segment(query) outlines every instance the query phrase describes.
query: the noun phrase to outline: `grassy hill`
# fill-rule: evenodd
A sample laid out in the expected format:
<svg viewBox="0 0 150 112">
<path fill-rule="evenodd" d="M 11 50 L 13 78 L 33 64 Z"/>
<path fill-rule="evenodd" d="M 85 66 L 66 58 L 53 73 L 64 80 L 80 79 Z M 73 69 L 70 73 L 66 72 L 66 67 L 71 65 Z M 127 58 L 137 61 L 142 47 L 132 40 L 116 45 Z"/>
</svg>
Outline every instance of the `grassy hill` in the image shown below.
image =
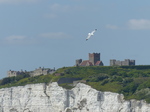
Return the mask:
<svg viewBox="0 0 150 112">
<path fill-rule="evenodd" d="M 81 78 L 81 79 L 86 81 L 86 85 L 87 84 L 98 90 L 103 91 L 108 91 L 120 93 L 125 95 L 125 99 L 139 99 L 137 100 L 145 99 L 149 104 L 150 102 L 150 66 L 122 66 L 118 67 L 104 66 L 92 66 L 90 67 L 64 67 L 57 70 L 56 73 L 60 73 L 64 75 L 60 76 L 56 76 L 54 75 L 55 73 L 51 75 L 43 75 L 35 77 L 31 77 L 27 74 L 25 74 L 21 76 L 6 78 L 0 80 L 0 88 L 16 86 L 22 86 L 27 84 L 40 83 L 47 83 L 57 81 L 61 78 Z M 71 88 L 73 87 L 67 84 L 62 84 L 59 86 L 62 86 L 66 88 Z"/>
</svg>

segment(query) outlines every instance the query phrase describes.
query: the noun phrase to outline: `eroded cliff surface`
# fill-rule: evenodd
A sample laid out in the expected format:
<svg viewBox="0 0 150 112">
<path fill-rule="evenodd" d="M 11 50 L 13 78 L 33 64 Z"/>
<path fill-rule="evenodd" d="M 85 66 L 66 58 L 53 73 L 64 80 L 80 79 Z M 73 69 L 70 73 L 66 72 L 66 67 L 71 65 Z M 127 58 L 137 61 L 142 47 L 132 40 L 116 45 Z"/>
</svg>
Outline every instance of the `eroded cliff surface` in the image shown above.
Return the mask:
<svg viewBox="0 0 150 112">
<path fill-rule="evenodd" d="M 0 112 L 150 112 L 150 104 L 148 104 L 144 101 L 137 101 L 135 100 L 125 101 L 123 95 L 117 93 L 105 92 L 101 92 L 94 89 L 87 85 L 80 83 L 76 85 L 76 87 L 71 90 L 67 90 L 63 88 L 58 86 L 59 85 L 55 82 L 52 83 L 48 85 L 41 83 L 43 84 L 32 84 L 24 86 L 15 87 L 7 88 L 0 89 Z"/>
</svg>

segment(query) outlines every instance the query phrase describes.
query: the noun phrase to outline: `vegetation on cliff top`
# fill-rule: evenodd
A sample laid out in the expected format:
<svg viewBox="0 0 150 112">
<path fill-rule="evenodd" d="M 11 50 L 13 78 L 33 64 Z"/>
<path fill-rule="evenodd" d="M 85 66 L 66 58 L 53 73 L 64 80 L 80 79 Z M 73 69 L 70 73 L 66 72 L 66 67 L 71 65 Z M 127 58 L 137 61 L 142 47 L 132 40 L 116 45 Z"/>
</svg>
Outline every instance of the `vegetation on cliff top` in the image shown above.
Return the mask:
<svg viewBox="0 0 150 112">
<path fill-rule="evenodd" d="M 90 67 L 64 67 L 57 70 L 56 73 L 60 73 L 64 75 L 60 76 L 56 76 L 54 75 L 55 73 L 51 75 L 44 75 L 33 77 L 31 77 L 27 74 L 21 75 L 23 76 L 12 77 L 8 77 L 1 80 L 0 81 L 0 88 L 16 86 L 22 86 L 27 84 L 40 83 L 47 83 L 55 81 L 57 81 L 61 78 L 69 77 L 70 78 L 81 78 L 81 79 L 86 81 L 86 85 L 87 84 L 100 91 L 108 91 L 120 93 L 125 95 L 125 99 L 135 99 L 140 100 L 145 99 L 149 104 L 150 102 L 150 66 L 111 66 L 92 66 Z M 68 88 L 70 88 L 70 85 L 66 84 L 61 84 L 61 86 Z"/>
</svg>

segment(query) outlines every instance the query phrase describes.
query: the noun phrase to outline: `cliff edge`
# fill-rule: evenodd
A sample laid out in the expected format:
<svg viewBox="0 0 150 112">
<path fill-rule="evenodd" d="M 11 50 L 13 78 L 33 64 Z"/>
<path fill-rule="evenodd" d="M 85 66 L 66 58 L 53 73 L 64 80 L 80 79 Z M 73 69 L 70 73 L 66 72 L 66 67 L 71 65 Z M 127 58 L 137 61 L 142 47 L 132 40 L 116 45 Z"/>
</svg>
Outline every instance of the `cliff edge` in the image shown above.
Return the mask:
<svg viewBox="0 0 150 112">
<path fill-rule="evenodd" d="M 147 104 L 145 101 L 141 100 L 142 101 L 132 100 L 126 101 L 124 100 L 124 96 L 121 94 L 109 92 L 104 92 L 98 91 L 85 84 L 79 83 L 73 89 L 69 90 L 65 89 L 61 87 L 55 82 L 54 82 L 47 85 L 43 83 L 37 84 L 31 84 L 24 86 L 22 86 L 7 88 L 0 89 L 0 112 L 149 112 L 150 108 L 150 104 Z"/>
</svg>

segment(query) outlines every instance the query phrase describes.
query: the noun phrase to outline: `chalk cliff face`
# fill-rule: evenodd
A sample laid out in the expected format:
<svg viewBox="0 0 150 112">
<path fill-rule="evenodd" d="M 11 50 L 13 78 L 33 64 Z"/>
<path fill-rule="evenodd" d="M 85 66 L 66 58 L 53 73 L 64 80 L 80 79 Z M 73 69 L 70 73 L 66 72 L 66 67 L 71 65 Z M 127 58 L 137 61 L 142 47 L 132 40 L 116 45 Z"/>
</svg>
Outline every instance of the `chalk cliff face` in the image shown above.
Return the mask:
<svg viewBox="0 0 150 112">
<path fill-rule="evenodd" d="M 94 89 L 87 85 L 80 83 L 76 85 L 76 87 L 71 90 L 66 90 L 61 87 L 57 86 L 59 85 L 55 82 L 48 85 L 44 84 L 32 84 L 24 86 L 15 87 L 0 89 L 0 112 L 150 112 L 150 104 L 147 104 L 143 101 L 138 101 L 134 100 L 126 101 L 123 99 L 123 95 L 117 94 L 118 93 L 105 92 L 101 92 Z"/>
</svg>

